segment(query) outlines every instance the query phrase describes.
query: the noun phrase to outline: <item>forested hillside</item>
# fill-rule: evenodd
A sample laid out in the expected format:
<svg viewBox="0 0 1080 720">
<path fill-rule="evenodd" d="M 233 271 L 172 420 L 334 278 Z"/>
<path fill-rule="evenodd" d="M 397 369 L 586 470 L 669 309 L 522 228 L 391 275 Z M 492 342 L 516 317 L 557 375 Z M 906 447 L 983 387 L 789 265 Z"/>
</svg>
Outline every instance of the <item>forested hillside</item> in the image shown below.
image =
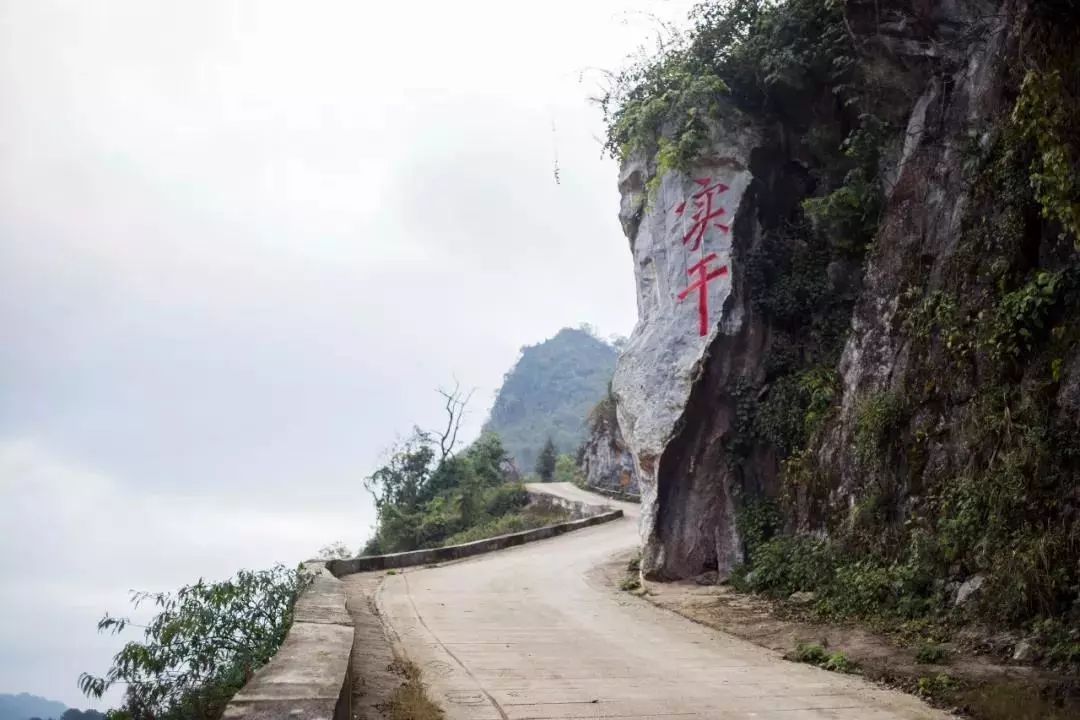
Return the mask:
<svg viewBox="0 0 1080 720">
<path fill-rule="evenodd" d="M 559 453 L 573 453 L 585 439 L 585 421 L 591 409 L 606 395 L 617 357 L 617 349 L 584 329 L 565 328 L 551 338 L 536 345 L 524 347 L 519 361 L 506 375 L 483 431 L 498 434 L 520 472 L 533 472 L 540 449 L 550 436 Z"/>
</svg>

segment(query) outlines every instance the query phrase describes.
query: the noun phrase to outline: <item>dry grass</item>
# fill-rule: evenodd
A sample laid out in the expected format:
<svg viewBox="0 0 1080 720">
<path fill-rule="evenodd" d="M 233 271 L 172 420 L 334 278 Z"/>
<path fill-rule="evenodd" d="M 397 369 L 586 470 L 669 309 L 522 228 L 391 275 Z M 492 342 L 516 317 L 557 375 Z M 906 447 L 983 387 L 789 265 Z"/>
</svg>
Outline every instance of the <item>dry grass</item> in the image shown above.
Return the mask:
<svg viewBox="0 0 1080 720">
<path fill-rule="evenodd" d="M 405 679 L 402 685 L 394 692 L 389 701 L 386 708 L 389 720 L 444 720 L 444 715 L 441 709 L 427 697 L 421 678 L 420 670 L 412 662 L 399 662 L 397 669 Z"/>
</svg>

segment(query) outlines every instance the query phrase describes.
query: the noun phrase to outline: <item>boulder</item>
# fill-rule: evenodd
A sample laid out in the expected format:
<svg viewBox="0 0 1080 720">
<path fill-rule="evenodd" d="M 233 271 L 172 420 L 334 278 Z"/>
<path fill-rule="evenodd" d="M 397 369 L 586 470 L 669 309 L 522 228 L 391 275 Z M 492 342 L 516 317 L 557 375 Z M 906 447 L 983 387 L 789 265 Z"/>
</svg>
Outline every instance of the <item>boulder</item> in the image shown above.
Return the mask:
<svg viewBox="0 0 1080 720">
<path fill-rule="evenodd" d="M 788 597 L 788 601 L 794 604 L 801 605 L 810 605 L 818 599 L 816 593 L 808 591 L 798 591 L 793 593 Z"/>
<path fill-rule="evenodd" d="M 960 607 L 965 605 L 978 597 L 985 582 L 985 577 L 982 575 L 974 575 L 959 586 L 955 601 L 955 606 Z"/>
<path fill-rule="evenodd" d="M 1012 656 L 1012 661 L 1020 663 L 1029 663 L 1037 660 L 1037 653 L 1033 643 L 1025 639 L 1017 643 L 1014 648 Z"/>
<path fill-rule="evenodd" d="M 700 574 L 694 579 L 696 584 L 704 586 L 709 586 L 718 584 L 719 580 L 719 573 L 716 571 L 707 571 Z"/>
</svg>

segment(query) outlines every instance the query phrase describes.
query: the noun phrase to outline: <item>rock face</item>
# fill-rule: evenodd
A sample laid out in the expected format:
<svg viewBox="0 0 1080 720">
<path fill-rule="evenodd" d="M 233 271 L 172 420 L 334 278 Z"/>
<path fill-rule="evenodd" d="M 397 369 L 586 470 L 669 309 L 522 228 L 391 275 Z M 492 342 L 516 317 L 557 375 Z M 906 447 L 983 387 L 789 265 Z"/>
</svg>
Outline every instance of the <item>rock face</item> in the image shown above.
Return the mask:
<svg viewBox="0 0 1080 720">
<path fill-rule="evenodd" d="M 843 479 L 839 494 L 850 495 L 862 484 L 859 476 L 867 470 L 850 458 L 860 401 L 871 394 L 906 393 L 906 386 L 939 362 L 942 348 L 918 349 L 909 334 L 897 331 L 908 309 L 904 296 L 923 284 L 926 296 L 947 289 L 947 274 L 954 272 L 965 224 L 971 212 L 971 183 L 963 171 L 964 158 L 957 146 L 940 138 L 987 129 L 994 120 L 1010 112 L 1004 89 L 1007 74 L 1003 65 L 1008 45 L 1018 39 L 1009 32 L 1016 21 L 1017 2 L 994 0 L 944 2 L 930 11 L 914 0 L 891 1 L 884 17 L 876 16 L 873 2 L 862 0 L 850 4 L 848 17 L 865 53 L 888 54 L 905 72 L 893 71 L 907 83 L 908 103 L 892 120 L 905 131 L 887 170 L 887 206 L 878 228 L 874 251 L 866 263 L 865 287 L 852 316 L 851 329 L 838 368 L 843 383 L 842 412 L 823 445 L 822 455 L 834 474 Z M 961 384 L 970 381 L 963 373 L 953 379 Z M 963 28 L 969 28 L 970 38 L 957 37 Z M 948 404 L 959 406 L 961 398 L 953 397 Z M 955 416 L 942 424 L 960 424 Z"/>
<path fill-rule="evenodd" d="M 581 464 L 587 485 L 601 490 L 612 491 L 635 495 L 640 494 L 640 488 L 637 471 L 633 456 L 623 438 L 614 411 L 614 399 L 605 403 L 595 409 L 591 422 L 590 434 L 584 445 Z"/>
<path fill-rule="evenodd" d="M 643 573 L 658 577 L 683 577 L 708 569 L 728 570 L 738 555 L 729 488 L 715 468 L 684 469 L 665 455 L 684 422 L 693 393 L 703 377 L 704 358 L 744 335 L 745 298 L 740 297 L 740 268 L 735 247 L 741 235 L 753 235 L 753 222 L 743 205 L 751 181 L 750 156 L 760 139 L 751 125 L 731 110 L 737 120 L 713 127 L 714 143 L 692 173 L 667 172 L 652 193 L 645 186 L 651 175 L 648 158 L 638 155 L 625 162 L 620 182 L 622 201 L 620 217 L 633 251 L 639 320 L 619 360 L 613 382 L 621 431 L 634 457 L 642 493 Z"/>
<path fill-rule="evenodd" d="M 617 365 L 613 385 L 619 425 L 638 472 L 642 496 L 642 571 L 655 579 L 681 579 L 716 570 L 722 580 L 747 552 L 738 517 L 762 498 L 778 518 L 756 540 L 782 532 L 853 542 L 847 549 L 915 563 L 913 533 L 928 547 L 926 571 L 955 580 L 985 573 L 985 593 L 1010 597 L 1012 617 L 1024 617 L 1051 597 L 1055 613 L 1073 602 L 1075 587 L 1034 565 L 1014 573 L 999 571 L 1020 556 L 1009 543 L 1055 548 L 1049 567 L 1076 567 L 1075 532 L 1066 529 L 1045 544 L 1036 535 L 1074 526 L 1080 513 L 1080 460 L 1064 449 L 1080 445 L 1080 265 L 1073 239 L 1037 196 L 1040 148 L 1012 119 L 1024 80 L 1025 47 L 1049 5 L 1025 0 L 848 0 L 837 23 L 851 51 L 842 60 L 862 69 L 868 92 L 853 98 L 821 78 L 777 94 L 771 115 L 752 118 L 725 104 L 708 115 L 710 139 L 690 171 L 659 171 L 656 145 L 625 158 L 620 176 L 621 222 L 633 253 L 639 321 Z M 873 159 L 861 167 L 872 193 L 853 181 L 853 139 L 874 145 Z M 825 135 L 845 151 L 831 156 L 816 143 Z M 940 535 L 950 532 L 952 545 L 936 547 Z"/>
</svg>

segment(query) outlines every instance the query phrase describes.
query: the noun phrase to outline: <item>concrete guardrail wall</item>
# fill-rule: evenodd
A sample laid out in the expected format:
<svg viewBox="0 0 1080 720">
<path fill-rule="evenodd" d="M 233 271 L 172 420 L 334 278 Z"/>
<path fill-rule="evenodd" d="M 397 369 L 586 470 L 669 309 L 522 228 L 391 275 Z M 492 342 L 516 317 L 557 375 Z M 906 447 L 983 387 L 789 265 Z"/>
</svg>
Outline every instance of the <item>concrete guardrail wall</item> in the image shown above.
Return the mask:
<svg viewBox="0 0 1080 720">
<path fill-rule="evenodd" d="M 641 503 L 641 494 L 629 493 L 597 486 L 587 485 L 582 488 L 587 491 L 603 495 L 610 498 L 624 502 L 637 503 Z"/>
<path fill-rule="evenodd" d="M 308 562 L 302 569 L 314 574 L 313 583 L 300 594 L 294 609 L 294 619 L 284 642 L 270 661 L 258 671 L 233 698 L 227 707 L 223 717 L 230 720 L 350 720 L 349 668 L 353 636 L 353 623 L 346 607 L 344 586 L 319 562 Z"/>
<path fill-rule="evenodd" d="M 337 578 L 354 573 L 432 564 L 465 558 L 556 536 L 575 530 L 608 522 L 623 517 L 623 510 L 608 510 L 598 514 L 532 530 L 509 534 L 458 545 L 399 553 L 327 561 L 327 567 Z"/>
</svg>

